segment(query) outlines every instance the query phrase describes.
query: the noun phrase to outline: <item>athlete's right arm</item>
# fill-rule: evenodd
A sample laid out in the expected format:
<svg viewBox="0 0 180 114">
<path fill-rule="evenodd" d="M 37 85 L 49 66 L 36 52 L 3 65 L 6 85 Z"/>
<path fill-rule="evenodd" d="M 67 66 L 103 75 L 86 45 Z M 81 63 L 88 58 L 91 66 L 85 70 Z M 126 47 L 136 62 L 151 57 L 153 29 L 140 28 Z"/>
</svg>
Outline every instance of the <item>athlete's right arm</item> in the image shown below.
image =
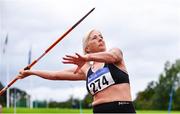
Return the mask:
<svg viewBox="0 0 180 114">
<path fill-rule="evenodd" d="M 36 70 L 20 70 L 19 74 L 20 72 L 20 74 L 18 78 L 22 79 L 23 78 L 27 77 L 31 75 L 35 75 L 42 78 L 50 80 L 85 80 L 85 73 L 81 70 L 77 71 L 79 72 L 75 74 L 74 71 L 76 70 L 75 66 L 74 68 L 71 68 L 59 71 L 52 71 Z"/>
</svg>

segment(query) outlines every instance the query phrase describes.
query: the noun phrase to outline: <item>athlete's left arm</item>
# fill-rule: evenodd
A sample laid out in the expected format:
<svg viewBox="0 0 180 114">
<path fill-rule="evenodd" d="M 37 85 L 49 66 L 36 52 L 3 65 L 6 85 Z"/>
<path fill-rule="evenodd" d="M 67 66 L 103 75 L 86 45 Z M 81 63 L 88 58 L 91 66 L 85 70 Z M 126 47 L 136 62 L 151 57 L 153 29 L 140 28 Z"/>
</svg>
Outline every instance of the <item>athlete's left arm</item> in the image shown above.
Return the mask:
<svg viewBox="0 0 180 114">
<path fill-rule="evenodd" d="M 88 61 L 95 61 L 99 62 L 114 63 L 118 63 L 122 61 L 123 57 L 122 51 L 118 48 L 113 48 L 109 50 L 110 51 L 104 52 L 92 53 L 85 55 L 85 57 L 87 60 Z"/>
</svg>

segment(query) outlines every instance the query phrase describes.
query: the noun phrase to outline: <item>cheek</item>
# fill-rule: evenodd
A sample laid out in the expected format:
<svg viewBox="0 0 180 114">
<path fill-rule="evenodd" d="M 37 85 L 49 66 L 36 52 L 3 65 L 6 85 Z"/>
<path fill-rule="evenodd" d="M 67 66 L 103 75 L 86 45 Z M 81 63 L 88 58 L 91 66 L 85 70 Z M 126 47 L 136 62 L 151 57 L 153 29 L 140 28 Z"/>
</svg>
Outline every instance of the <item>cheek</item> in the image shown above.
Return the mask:
<svg viewBox="0 0 180 114">
<path fill-rule="evenodd" d="M 88 45 L 89 50 L 93 50 L 97 49 L 98 46 L 96 42 L 89 42 Z"/>
<path fill-rule="evenodd" d="M 93 47 L 96 46 L 97 46 L 97 42 L 93 41 L 91 41 L 90 43 L 89 41 L 89 46 Z"/>
</svg>

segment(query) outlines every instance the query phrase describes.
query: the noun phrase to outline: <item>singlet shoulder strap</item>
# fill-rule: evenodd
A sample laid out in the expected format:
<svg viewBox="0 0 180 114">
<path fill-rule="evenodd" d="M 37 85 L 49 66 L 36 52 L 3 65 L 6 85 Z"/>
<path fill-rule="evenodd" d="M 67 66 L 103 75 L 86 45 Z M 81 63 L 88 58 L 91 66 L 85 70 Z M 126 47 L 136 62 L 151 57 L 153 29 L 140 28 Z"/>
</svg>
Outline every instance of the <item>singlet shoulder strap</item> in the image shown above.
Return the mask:
<svg viewBox="0 0 180 114">
<path fill-rule="evenodd" d="M 104 63 L 104 67 L 108 67 L 108 64 L 106 63 Z"/>
<path fill-rule="evenodd" d="M 87 73 L 87 77 L 91 75 L 92 73 L 93 75 L 93 72 L 91 68 L 92 67 L 90 67 Z"/>
<path fill-rule="evenodd" d="M 112 76 L 113 76 L 113 80 L 114 79 L 116 83 L 129 83 L 129 75 L 125 72 L 123 71 L 113 64 L 108 64 L 108 67 Z"/>
</svg>

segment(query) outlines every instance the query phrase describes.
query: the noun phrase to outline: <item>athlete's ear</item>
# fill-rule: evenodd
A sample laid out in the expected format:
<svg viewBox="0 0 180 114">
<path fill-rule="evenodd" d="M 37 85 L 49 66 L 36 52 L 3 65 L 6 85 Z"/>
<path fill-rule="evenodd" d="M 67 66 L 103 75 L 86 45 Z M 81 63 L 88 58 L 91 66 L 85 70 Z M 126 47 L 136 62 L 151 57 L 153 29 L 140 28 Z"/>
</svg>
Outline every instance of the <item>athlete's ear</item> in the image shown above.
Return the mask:
<svg viewBox="0 0 180 114">
<path fill-rule="evenodd" d="M 85 52 L 88 53 L 90 52 L 90 50 L 88 46 L 85 48 Z"/>
</svg>

